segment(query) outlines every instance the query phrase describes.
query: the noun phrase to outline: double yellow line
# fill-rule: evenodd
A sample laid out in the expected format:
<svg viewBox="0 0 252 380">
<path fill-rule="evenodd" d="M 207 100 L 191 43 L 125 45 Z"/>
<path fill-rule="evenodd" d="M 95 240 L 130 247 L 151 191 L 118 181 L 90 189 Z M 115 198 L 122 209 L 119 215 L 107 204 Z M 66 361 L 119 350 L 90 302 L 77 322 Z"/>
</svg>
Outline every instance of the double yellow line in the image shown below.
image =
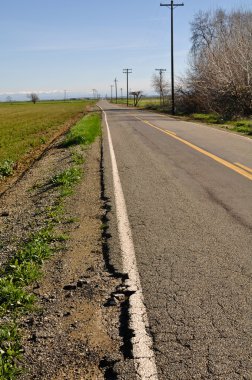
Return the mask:
<svg viewBox="0 0 252 380">
<path fill-rule="evenodd" d="M 231 163 L 205 150 L 177 136 L 176 133 L 171 131 L 162 129 L 151 123 L 134 115 L 134 117 L 142 122 L 147 125 L 158 130 L 163 133 L 177 140 L 195 150 L 199 152 L 230 169 L 245 177 L 250 180 L 252 180 L 252 169 L 242 164 L 238 163 Z"/>
</svg>

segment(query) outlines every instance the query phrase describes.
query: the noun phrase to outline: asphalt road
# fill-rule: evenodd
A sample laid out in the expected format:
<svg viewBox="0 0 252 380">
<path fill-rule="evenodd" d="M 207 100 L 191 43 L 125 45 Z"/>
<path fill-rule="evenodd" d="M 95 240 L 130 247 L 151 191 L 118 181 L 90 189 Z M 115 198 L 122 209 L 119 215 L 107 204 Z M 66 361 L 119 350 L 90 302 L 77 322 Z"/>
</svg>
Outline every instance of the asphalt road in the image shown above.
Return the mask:
<svg viewBox="0 0 252 380">
<path fill-rule="evenodd" d="M 228 380 L 252 380 L 251 276 L 252 272 L 252 140 L 247 138 L 195 123 L 183 122 L 156 114 L 115 106 L 104 101 L 99 104 L 106 111 L 133 238 L 138 269 L 148 316 L 159 380 L 190 380 L 195 379 Z M 118 241 L 110 157 L 106 129 L 104 129 L 104 169 L 106 194 L 111 204 L 110 221 L 110 250 L 111 262 L 119 272 L 121 267 L 120 247 Z M 134 368 L 130 365 L 122 370 L 121 379 L 134 379 Z"/>
</svg>

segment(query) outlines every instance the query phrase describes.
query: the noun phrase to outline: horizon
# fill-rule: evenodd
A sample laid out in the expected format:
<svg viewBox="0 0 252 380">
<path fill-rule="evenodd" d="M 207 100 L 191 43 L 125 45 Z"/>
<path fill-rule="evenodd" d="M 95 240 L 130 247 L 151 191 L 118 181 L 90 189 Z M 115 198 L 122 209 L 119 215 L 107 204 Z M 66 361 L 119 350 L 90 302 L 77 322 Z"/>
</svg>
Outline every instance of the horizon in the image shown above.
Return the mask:
<svg viewBox="0 0 252 380">
<path fill-rule="evenodd" d="M 34 7 L 32 0 L 25 0 L 21 3 L 15 0 L 12 3 L 3 3 L 0 17 L 1 23 L 1 69 L 2 77 L 0 91 L 0 100 L 4 101 L 7 96 L 23 100 L 28 93 L 35 92 L 43 99 L 64 97 L 65 90 L 69 97 L 93 97 L 93 89 L 97 90 L 103 97 L 110 94 L 110 87 L 116 77 L 118 81 L 118 88 L 122 87 L 124 92 L 126 87 L 126 78 L 123 72 L 124 67 L 133 68 L 129 80 L 129 90 L 142 90 L 146 96 L 154 93 L 151 84 L 151 78 L 158 66 L 166 69 L 166 79 L 170 79 L 170 11 L 165 7 L 160 7 L 160 2 L 156 0 L 147 3 L 143 0 L 139 0 L 133 4 L 112 0 L 108 5 L 99 0 L 95 4 L 91 3 L 86 4 L 81 0 L 75 0 L 70 5 L 67 0 L 60 1 L 56 0 L 53 4 L 48 0 Z M 174 17 L 174 33 L 175 77 L 180 77 L 186 72 L 190 42 L 190 23 L 197 12 L 220 8 L 218 0 L 207 0 L 203 3 L 198 0 L 184 0 L 184 6 L 175 10 Z M 252 0 L 222 0 L 221 8 L 228 11 L 240 8 L 248 10 L 252 10 Z"/>
</svg>

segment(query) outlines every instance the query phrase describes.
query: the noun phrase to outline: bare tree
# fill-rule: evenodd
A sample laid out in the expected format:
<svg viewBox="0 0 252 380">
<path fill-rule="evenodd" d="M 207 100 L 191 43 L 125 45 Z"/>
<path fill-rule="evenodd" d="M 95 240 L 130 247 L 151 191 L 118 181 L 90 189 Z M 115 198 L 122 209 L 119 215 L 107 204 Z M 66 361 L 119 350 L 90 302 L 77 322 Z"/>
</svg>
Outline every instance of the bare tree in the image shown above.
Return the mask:
<svg viewBox="0 0 252 380">
<path fill-rule="evenodd" d="M 11 96 L 7 96 L 6 98 L 6 102 L 8 102 L 12 104 L 12 102 L 13 100 Z"/>
<path fill-rule="evenodd" d="M 169 92 L 169 83 L 164 77 L 163 73 L 161 71 L 161 74 L 159 75 L 155 73 L 153 74 L 152 79 L 152 87 L 157 94 L 159 94 L 161 100 L 164 105 L 165 101 L 165 97 L 167 97 Z"/>
<path fill-rule="evenodd" d="M 38 100 L 39 102 L 39 98 L 37 94 L 35 93 L 31 93 L 27 95 L 27 99 L 28 97 L 33 103 L 34 105 Z"/>
<path fill-rule="evenodd" d="M 134 106 L 136 107 L 138 104 L 142 96 L 142 91 L 134 91 L 129 93 L 131 94 L 129 95 L 132 95 L 134 100 Z"/>
<path fill-rule="evenodd" d="M 252 33 L 252 12 L 243 12 L 239 11 L 227 13 L 220 9 L 212 13 L 199 13 L 195 18 L 191 25 L 192 29 L 192 46 L 190 62 L 190 69 L 187 75 L 183 88 L 180 92 L 182 96 L 193 99 L 194 105 L 204 111 L 216 112 L 227 117 L 233 116 L 248 115 L 252 113 L 252 51 L 251 47 Z"/>
</svg>

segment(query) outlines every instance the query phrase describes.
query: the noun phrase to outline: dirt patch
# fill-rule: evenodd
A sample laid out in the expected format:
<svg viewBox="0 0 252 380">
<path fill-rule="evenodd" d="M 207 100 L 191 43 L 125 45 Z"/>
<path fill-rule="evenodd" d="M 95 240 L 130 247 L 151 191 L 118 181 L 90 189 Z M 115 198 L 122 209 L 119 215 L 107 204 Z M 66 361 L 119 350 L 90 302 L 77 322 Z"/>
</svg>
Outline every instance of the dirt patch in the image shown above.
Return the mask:
<svg viewBox="0 0 252 380">
<path fill-rule="evenodd" d="M 23 380 L 41 379 L 60 380 L 65 379 L 70 380 L 114 378 L 112 364 L 121 360 L 119 328 L 120 300 L 111 299 L 111 295 L 121 284 L 121 280 L 115 277 L 107 270 L 103 255 L 102 219 L 104 214 L 103 203 L 101 199 L 100 170 L 100 142 L 98 138 L 93 145 L 82 152 L 85 157 L 84 176 L 81 182 L 77 185 L 73 195 L 67 198 L 64 203 L 64 217 L 57 225 L 58 232 L 69 235 L 68 241 L 57 245 L 57 252 L 52 259 L 44 264 L 44 277 L 32 287 L 32 291 L 38 299 L 36 312 L 23 318 L 20 322 L 22 329 L 22 343 L 24 350 L 23 360 L 24 374 L 19 378 Z M 57 200 L 59 194 L 55 188 L 50 186 L 50 178 L 72 164 L 72 155 L 69 149 L 60 148 L 60 143 L 58 139 L 21 179 L 1 197 L 0 203 L 1 253 L 0 260 L 2 264 L 13 255 L 18 246 L 27 239 L 30 233 L 40 230 L 46 223 L 45 213 Z"/>
</svg>

